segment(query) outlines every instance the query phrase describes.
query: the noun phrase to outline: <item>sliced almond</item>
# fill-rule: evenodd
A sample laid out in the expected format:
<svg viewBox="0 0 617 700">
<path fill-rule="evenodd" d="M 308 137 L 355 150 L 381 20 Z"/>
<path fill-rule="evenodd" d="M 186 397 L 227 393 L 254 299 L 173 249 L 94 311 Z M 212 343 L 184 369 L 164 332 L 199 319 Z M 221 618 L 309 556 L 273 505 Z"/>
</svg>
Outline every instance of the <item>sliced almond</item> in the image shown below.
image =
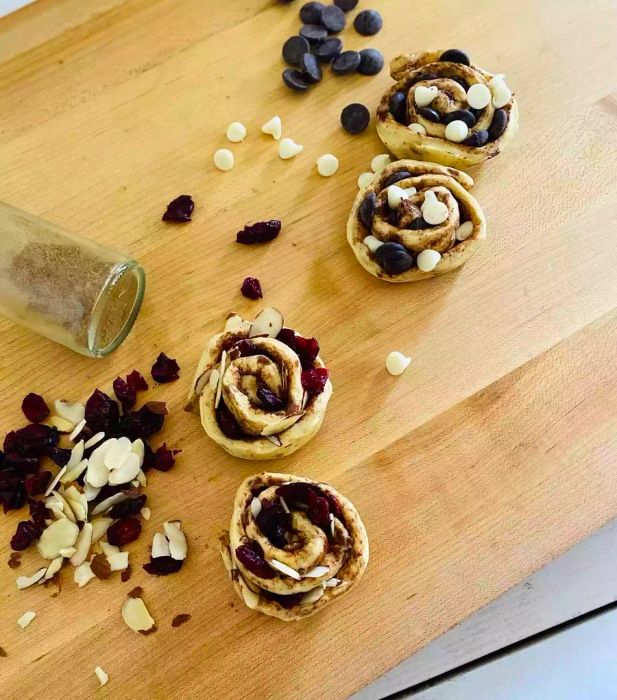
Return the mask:
<svg viewBox="0 0 617 700">
<path fill-rule="evenodd" d="M 105 436 L 105 432 L 99 432 L 95 434 L 92 437 L 86 441 L 85 445 L 86 449 L 92 447 L 102 441 Z"/>
<path fill-rule="evenodd" d="M 118 485 L 128 483 L 137 477 L 140 471 L 140 461 L 138 455 L 131 451 L 130 451 L 121 466 L 113 469 L 109 472 L 108 483 L 111 485 Z"/>
<path fill-rule="evenodd" d="M 78 584 L 79 588 L 84 586 L 95 577 L 95 574 L 93 573 L 89 562 L 85 562 L 79 566 L 75 568 L 74 573 L 74 582 Z"/>
<path fill-rule="evenodd" d="M 267 562 L 271 567 L 277 570 L 281 573 L 290 577 L 296 580 L 301 580 L 300 574 L 294 569 L 279 561 L 275 559 L 272 559 Z"/>
<path fill-rule="evenodd" d="M 45 573 L 43 580 L 50 580 L 61 568 L 64 560 L 64 556 L 60 556 L 52 560 Z"/>
<path fill-rule="evenodd" d="M 120 552 L 107 556 L 107 559 L 110 565 L 111 571 L 124 571 L 129 565 L 129 554 L 126 550 L 125 552 Z"/>
<path fill-rule="evenodd" d="M 334 587 L 336 587 L 342 583 L 343 582 L 339 579 L 335 577 L 332 578 L 327 580 L 323 584 L 325 588 Z"/>
<path fill-rule="evenodd" d="M 95 487 L 91 486 L 88 482 L 84 482 L 84 494 L 88 503 L 89 503 L 97 498 L 101 490 L 101 487 Z"/>
<path fill-rule="evenodd" d="M 306 391 L 303 393 L 302 406 L 303 411 L 306 407 L 308 403 L 310 396 L 310 394 Z"/>
<path fill-rule="evenodd" d="M 107 511 L 116 504 L 126 500 L 130 497 L 123 492 L 119 492 L 112 495 L 105 499 L 95 506 L 95 507 L 92 511 L 91 516 L 94 516 L 105 513 Z"/>
<path fill-rule="evenodd" d="M 56 487 L 67 470 L 65 465 L 58 473 L 54 479 L 52 480 L 44 494 L 45 497 L 49 496 Z"/>
<path fill-rule="evenodd" d="M 273 307 L 266 307 L 260 312 L 252 323 L 248 335 L 249 339 L 260 336 L 266 336 L 272 338 L 276 338 L 284 324 L 284 319 L 282 313 Z"/>
<path fill-rule="evenodd" d="M 187 541 L 184 533 L 175 523 L 169 522 L 165 522 L 163 526 L 165 534 L 169 542 L 170 556 L 176 560 L 184 560 L 187 555 Z"/>
<path fill-rule="evenodd" d="M 238 580 L 241 590 L 243 599 L 245 603 L 248 608 L 253 610 L 257 608 L 259 603 L 259 594 L 254 592 L 249 589 L 246 583 L 242 577 L 239 577 Z"/>
<path fill-rule="evenodd" d="M 290 511 L 283 497 L 281 496 L 279 496 L 280 503 L 285 513 L 290 513 Z"/>
<path fill-rule="evenodd" d="M 16 579 L 16 584 L 18 589 L 22 590 L 31 586 L 35 584 L 44 577 L 48 568 L 44 567 L 36 572 L 30 577 L 25 576 L 21 576 Z"/>
<path fill-rule="evenodd" d="M 92 519 L 91 524 L 93 529 L 92 532 L 92 542 L 93 544 L 99 541 L 105 534 L 107 530 L 112 523 L 114 519 L 103 517 L 100 517 Z"/>
<path fill-rule="evenodd" d="M 221 359 L 219 373 L 219 378 L 216 391 L 215 402 L 215 409 L 217 409 L 219 405 L 222 393 L 223 378 L 225 371 L 225 367 L 227 355 L 226 350 L 222 350 Z"/>
<path fill-rule="evenodd" d="M 92 453 L 88 460 L 88 465 L 85 478 L 88 483 L 94 487 L 103 487 L 108 483 L 109 475 L 109 470 L 105 465 L 105 457 L 108 450 L 112 447 L 117 438 L 111 438 L 97 447 Z"/>
<path fill-rule="evenodd" d="M 325 566 L 317 566 L 312 569 L 306 572 L 302 576 L 302 578 L 319 578 L 327 574 L 329 570 L 329 568 Z"/>
<path fill-rule="evenodd" d="M 83 440 L 81 440 L 74 445 L 71 451 L 71 455 L 66 465 L 68 472 L 72 471 L 83 459 L 85 445 Z"/>
<path fill-rule="evenodd" d="M 224 331 L 227 332 L 241 329 L 244 325 L 248 325 L 248 322 L 244 321 L 241 316 L 232 312 L 228 316 L 224 327 Z"/>
<path fill-rule="evenodd" d="M 132 444 L 129 438 L 123 436 L 117 439 L 107 451 L 105 455 L 104 462 L 105 466 L 110 470 L 117 469 L 121 467 L 132 452 Z"/>
<path fill-rule="evenodd" d="M 85 408 L 83 404 L 77 403 L 72 403 L 61 400 L 54 400 L 54 412 L 60 417 L 71 423 L 75 426 L 85 419 Z"/>
<path fill-rule="evenodd" d="M 132 444 L 132 451 L 138 456 L 140 461 L 140 465 L 142 466 L 145 455 L 145 448 L 143 440 L 141 438 L 135 439 Z"/>
<path fill-rule="evenodd" d="M 155 621 L 150 615 L 142 598 L 138 597 L 128 597 L 122 605 L 121 613 L 124 620 L 128 627 L 134 631 L 148 634 L 156 629 Z"/>
<path fill-rule="evenodd" d="M 298 421 L 303 412 L 300 411 L 268 425 L 262 430 L 261 435 L 265 437 L 278 434 L 288 429 Z"/>
<path fill-rule="evenodd" d="M 140 515 L 144 520 L 149 521 L 151 517 L 151 511 L 149 507 L 145 506 L 140 510 Z"/>
<path fill-rule="evenodd" d="M 63 493 L 63 497 L 69 504 L 78 522 L 84 522 L 87 520 L 88 508 L 88 502 L 85 493 L 81 491 L 74 485 L 72 485 L 65 489 Z"/>
<path fill-rule="evenodd" d="M 257 517 L 261 511 L 262 507 L 261 502 L 258 498 L 254 497 L 251 502 L 250 507 L 253 518 L 257 518 Z"/>
<path fill-rule="evenodd" d="M 278 435 L 264 435 L 265 438 L 274 444 L 278 447 L 282 447 L 282 443 Z"/>
<path fill-rule="evenodd" d="M 304 594 L 300 602 L 302 605 L 315 603 L 323 596 L 324 592 L 324 587 L 321 585 L 313 589 L 312 589 Z"/>
<path fill-rule="evenodd" d="M 140 486 L 144 488 L 147 486 L 147 478 L 144 472 L 140 469 L 137 474 L 135 481 L 137 482 L 137 486 Z"/>
<path fill-rule="evenodd" d="M 70 558 L 77 551 L 75 547 L 67 547 L 69 548 L 64 548 L 59 550 L 59 555 L 65 558 Z"/>
<path fill-rule="evenodd" d="M 99 681 L 100 685 L 99 687 L 102 687 L 107 684 L 109 677 L 107 673 L 99 666 L 97 666 L 94 671 L 96 676 Z"/>
<path fill-rule="evenodd" d="M 71 441 L 75 441 L 75 439 L 79 436 L 86 424 L 86 420 L 83 419 L 77 423 L 74 428 L 72 432 L 70 433 L 69 438 Z"/>
<path fill-rule="evenodd" d="M 212 377 L 215 371 L 218 372 L 218 370 L 213 370 L 211 367 L 202 373 L 196 380 L 194 386 L 194 393 L 197 397 L 202 395 L 206 385 L 209 383 L 213 389 L 212 382 L 213 382 Z M 218 376 L 215 380 L 218 381 Z"/>
<path fill-rule="evenodd" d="M 44 423 L 48 426 L 56 428 L 59 432 L 64 434 L 68 434 L 72 432 L 75 425 L 65 419 L 55 415 L 51 415 Z"/>
<path fill-rule="evenodd" d="M 60 550 L 74 546 L 77 540 L 79 534 L 79 530 L 76 524 L 65 518 L 56 521 L 46 527 L 37 543 L 37 547 L 42 557 L 48 560 L 52 560 L 59 556 Z"/>
<path fill-rule="evenodd" d="M 110 544 L 106 541 L 101 541 L 100 544 L 101 551 L 104 553 L 107 558 L 116 554 L 120 553 L 120 548 L 116 546 Z"/>
<path fill-rule="evenodd" d="M 64 514 L 71 522 L 76 523 L 77 520 L 70 505 L 58 491 L 54 491 L 52 495 L 55 498 L 57 503 L 62 506 L 62 511 Z"/>
<path fill-rule="evenodd" d="M 214 368 L 211 371 L 209 378 L 209 385 L 212 390 L 215 390 L 218 386 L 219 381 L 221 375 L 219 369 Z"/>
<path fill-rule="evenodd" d="M 162 534 L 156 532 L 153 538 L 152 549 L 152 557 L 155 558 L 169 556 L 171 556 L 169 542 L 167 538 Z"/>
<path fill-rule="evenodd" d="M 69 470 L 68 465 L 67 466 L 67 470 L 61 479 L 61 483 L 66 484 L 77 480 L 83 473 L 86 469 L 88 464 L 88 459 L 82 459 L 75 467 Z"/>
<path fill-rule="evenodd" d="M 36 616 L 36 613 L 33 611 L 29 611 L 25 613 L 17 620 L 17 624 L 24 630 L 33 620 Z"/>
<path fill-rule="evenodd" d="M 76 552 L 71 556 L 70 561 L 71 565 L 75 567 L 79 566 L 84 563 L 88 555 L 92 542 L 93 527 L 91 523 L 85 522 L 75 544 Z"/>
</svg>

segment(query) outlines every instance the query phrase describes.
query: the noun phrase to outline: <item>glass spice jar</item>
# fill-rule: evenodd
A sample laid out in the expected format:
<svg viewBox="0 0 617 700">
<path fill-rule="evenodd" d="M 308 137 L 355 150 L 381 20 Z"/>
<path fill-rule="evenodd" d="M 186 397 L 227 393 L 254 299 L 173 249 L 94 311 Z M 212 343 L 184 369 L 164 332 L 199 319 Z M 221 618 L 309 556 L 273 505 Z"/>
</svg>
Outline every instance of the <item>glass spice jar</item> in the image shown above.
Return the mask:
<svg viewBox="0 0 617 700">
<path fill-rule="evenodd" d="M 129 333 L 141 306 L 145 288 L 145 273 L 139 264 L 122 253 L 68 232 L 56 225 L 0 201 L 0 313 L 16 323 L 82 354 L 92 357 L 103 357 L 118 347 Z"/>
</svg>

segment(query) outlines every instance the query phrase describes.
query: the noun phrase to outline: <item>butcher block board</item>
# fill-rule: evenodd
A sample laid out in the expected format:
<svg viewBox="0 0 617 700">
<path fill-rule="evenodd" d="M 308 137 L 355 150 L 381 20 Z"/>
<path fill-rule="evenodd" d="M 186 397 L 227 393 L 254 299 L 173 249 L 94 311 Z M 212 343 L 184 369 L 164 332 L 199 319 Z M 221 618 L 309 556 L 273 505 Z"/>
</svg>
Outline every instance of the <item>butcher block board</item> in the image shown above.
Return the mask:
<svg viewBox="0 0 617 700">
<path fill-rule="evenodd" d="M 173 471 L 151 474 L 147 490 L 152 517 L 130 550 L 134 573 L 127 584 L 114 579 L 77 589 L 68 570 L 59 597 L 51 587 L 17 591 L 14 577 L 37 569 L 36 552 L 27 552 L 18 571 L 1 566 L 0 698 L 88 698 L 96 691 L 95 665 L 111 675 L 99 698 L 345 698 L 617 515 L 617 244 L 617 94 L 617 12 L 610 0 L 523 2 L 371 0 L 384 16 L 384 31 L 367 40 L 348 28 L 343 36 L 348 47 L 378 46 L 386 54 L 435 47 L 464 47 L 478 65 L 506 75 L 520 102 L 521 131 L 509 151 L 471 173 L 490 225 L 488 242 L 460 273 L 411 285 L 389 285 L 368 275 L 356 262 L 345 240 L 345 224 L 359 175 L 382 148 L 373 130 L 353 138 L 338 126 L 342 106 L 356 100 L 374 107 L 390 82 L 386 70 L 375 78 L 326 76 L 309 94 L 294 95 L 281 85 L 280 45 L 298 29 L 297 7 L 263 0 L 42 0 L 0 21 L 0 189 L 4 200 L 135 255 L 147 269 L 147 301 L 133 331 L 119 351 L 102 361 L 89 360 L 4 322 L 0 324 L 1 431 L 21 426 L 20 401 L 28 391 L 77 400 L 136 367 L 146 372 L 160 350 L 179 359 L 181 380 L 152 388 L 148 397 L 168 401 L 171 413 L 162 439 L 183 450 Z M 200 350 L 231 308 L 250 316 L 261 306 L 240 296 L 239 287 L 246 274 L 261 279 L 267 304 L 283 309 L 288 325 L 319 338 L 335 389 L 322 430 L 306 448 L 271 467 L 329 482 L 354 501 L 368 529 L 372 556 L 365 576 L 353 591 L 312 619 L 288 624 L 247 611 L 236 597 L 217 553 L 217 534 L 228 522 L 237 484 L 263 465 L 229 458 L 203 434 L 198 420 L 181 409 Z M 141 570 L 153 532 L 171 518 L 181 518 L 189 538 L 190 554 L 181 573 L 157 580 Z M 119 609 L 129 590 L 140 584 L 159 630 L 148 638 L 126 628 Z M 284 230 L 275 242 L 255 248 L 235 245 L 235 234 L 248 220 L 282 218 Z M 250 132 L 245 143 L 234 146 L 236 169 L 226 174 L 213 169 L 212 158 L 231 120 L 243 120 Z M 285 163 L 258 127 L 274 114 L 281 114 L 285 133 L 304 146 L 303 154 Z M 197 203 L 193 223 L 179 227 L 159 221 L 166 203 L 180 193 L 191 193 Z M 385 355 L 396 348 L 414 357 L 405 375 L 391 378 L 384 369 Z M 324 152 L 336 153 L 342 166 L 334 178 L 321 179 L 313 163 Z M 0 519 L 3 560 L 20 513 Z M 38 615 L 24 632 L 15 623 L 27 609 Z M 191 620 L 175 630 L 170 621 L 181 612 Z"/>
</svg>

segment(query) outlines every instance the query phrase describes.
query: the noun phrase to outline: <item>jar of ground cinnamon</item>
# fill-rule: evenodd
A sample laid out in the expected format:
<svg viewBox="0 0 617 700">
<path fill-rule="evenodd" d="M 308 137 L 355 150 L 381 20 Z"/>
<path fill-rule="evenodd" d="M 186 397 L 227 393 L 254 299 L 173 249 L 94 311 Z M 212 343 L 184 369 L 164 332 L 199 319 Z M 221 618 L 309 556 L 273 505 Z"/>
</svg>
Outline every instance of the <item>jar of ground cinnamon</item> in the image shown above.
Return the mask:
<svg viewBox="0 0 617 700">
<path fill-rule="evenodd" d="M 145 287 L 145 275 L 141 266 L 127 255 L 66 231 L 57 225 L 0 202 L 0 313 L 15 322 L 82 354 L 94 357 L 103 357 L 119 346 L 130 331 L 141 306 Z"/>
</svg>

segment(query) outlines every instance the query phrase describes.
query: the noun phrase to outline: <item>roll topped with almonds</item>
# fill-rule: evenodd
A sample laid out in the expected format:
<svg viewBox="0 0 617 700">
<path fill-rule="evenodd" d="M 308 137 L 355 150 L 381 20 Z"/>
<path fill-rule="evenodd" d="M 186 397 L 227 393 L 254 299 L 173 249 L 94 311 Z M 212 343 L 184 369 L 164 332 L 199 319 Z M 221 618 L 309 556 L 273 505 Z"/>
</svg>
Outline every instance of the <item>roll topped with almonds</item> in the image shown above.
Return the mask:
<svg viewBox="0 0 617 700">
<path fill-rule="evenodd" d="M 229 315 L 223 332 L 212 337 L 202 355 L 191 388 L 187 409 L 200 414 L 204 430 L 221 447 L 234 456 L 247 459 L 272 459 L 293 453 L 313 437 L 321 425 L 332 390 L 328 371 L 319 355 L 319 344 L 315 338 L 307 338 L 284 326 L 282 314 L 277 309 L 265 308 L 252 323 L 235 314 Z"/>
<path fill-rule="evenodd" d="M 350 589 L 361 577 L 368 562 L 369 551 L 366 530 L 354 506 L 331 486 L 293 475 L 270 473 L 261 473 L 246 479 L 237 491 L 229 530 L 221 536 L 221 553 L 237 593 L 248 607 L 283 620 L 297 620 L 312 615 Z"/>
</svg>

